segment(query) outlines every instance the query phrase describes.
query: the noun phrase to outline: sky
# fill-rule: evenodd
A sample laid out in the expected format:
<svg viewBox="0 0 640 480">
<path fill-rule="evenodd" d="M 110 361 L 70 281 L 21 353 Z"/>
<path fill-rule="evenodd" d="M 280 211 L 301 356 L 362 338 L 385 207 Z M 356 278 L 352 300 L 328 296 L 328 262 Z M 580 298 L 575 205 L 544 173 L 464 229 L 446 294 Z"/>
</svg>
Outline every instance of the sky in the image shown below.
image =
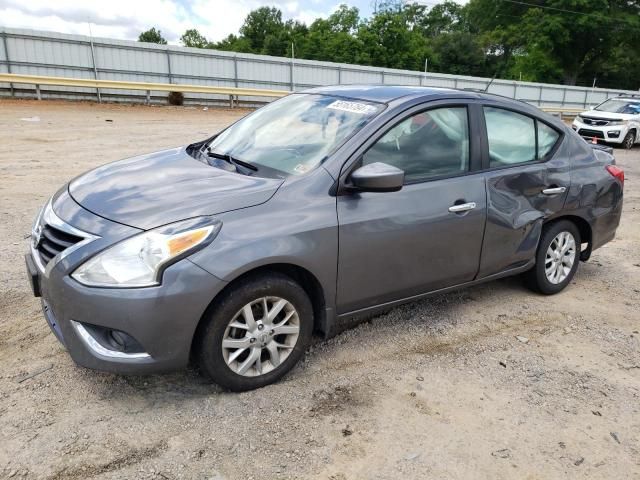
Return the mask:
<svg viewBox="0 0 640 480">
<path fill-rule="evenodd" d="M 341 3 L 359 7 L 362 17 L 367 17 L 371 14 L 375 0 L 275 0 L 269 1 L 257 0 L 66 0 L 0 0 L 0 27 L 25 28 L 76 34 L 89 35 L 89 22 L 93 37 L 100 37 L 135 40 L 142 31 L 155 27 L 160 29 L 164 38 L 171 44 L 179 44 L 179 38 L 187 29 L 196 28 L 209 40 L 218 41 L 233 33 L 237 33 L 247 14 L 252 10 L 265 5 L 279 7 L 285 19 L 293 18 L 309 24 L 316 18 L 328 16 Z"/>
</svg>

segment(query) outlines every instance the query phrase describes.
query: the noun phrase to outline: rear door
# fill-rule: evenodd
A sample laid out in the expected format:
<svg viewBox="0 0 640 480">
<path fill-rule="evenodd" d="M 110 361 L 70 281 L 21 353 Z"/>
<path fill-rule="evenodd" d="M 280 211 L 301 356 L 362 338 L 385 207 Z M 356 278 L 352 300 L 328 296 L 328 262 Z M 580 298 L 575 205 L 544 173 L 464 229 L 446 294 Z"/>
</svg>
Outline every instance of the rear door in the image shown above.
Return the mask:
<svg viewBox="0 0 640 480">
<path fill-rule="evenodd" d="M 370 139 L 355 156 L 361 159 L 352 167 L 382 161 L 405 171 L 405 184 L 400 191 L 383 193 L 355 192 L 339 196 L 337 203 L 339 226 L 338 313 L 344 313 L 473 280 L 478 270 L 485 217 L 485 177 L 480 171 L 480 135 L 474 122 L 470 122 L 470 107 L 479 107 L 475 105 L 441 103 L 435 108 L 416 107 L 389 123 L 377 137 Z"/>
<path fill-rule="evenodd" d="M 487 133 L 483 166 L 486 172 L 487 204 L 487 223 L 483 242 L 481 263 L 478 279 L 506 270 L 523 266 L 534 258 L 544 218 L 553 216 L 562 210 L 570 184 L 570 160 L 568 148 L 563 145 L 563 133 L 534 117 L 498 106 L 484 104 L 480 120 L 484 122 Z"/>
</svg>

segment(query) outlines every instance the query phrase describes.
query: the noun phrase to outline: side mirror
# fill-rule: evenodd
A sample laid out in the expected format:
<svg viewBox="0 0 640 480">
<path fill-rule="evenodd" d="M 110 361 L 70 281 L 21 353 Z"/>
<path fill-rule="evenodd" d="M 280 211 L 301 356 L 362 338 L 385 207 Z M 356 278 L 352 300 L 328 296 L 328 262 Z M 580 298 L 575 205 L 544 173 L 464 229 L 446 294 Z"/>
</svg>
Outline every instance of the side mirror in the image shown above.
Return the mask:
<svg viewBox="0 0 640 480">
<path fill-rule="evenodd" d="M 398 191 L 402 188 L 404 181 L 404 171 L 396 167 L 380 162 L 365 165 L 355 170 L 350 176 L 353 189 L 358 191 L 373 192 L 389 192 Z"/>
</svg>

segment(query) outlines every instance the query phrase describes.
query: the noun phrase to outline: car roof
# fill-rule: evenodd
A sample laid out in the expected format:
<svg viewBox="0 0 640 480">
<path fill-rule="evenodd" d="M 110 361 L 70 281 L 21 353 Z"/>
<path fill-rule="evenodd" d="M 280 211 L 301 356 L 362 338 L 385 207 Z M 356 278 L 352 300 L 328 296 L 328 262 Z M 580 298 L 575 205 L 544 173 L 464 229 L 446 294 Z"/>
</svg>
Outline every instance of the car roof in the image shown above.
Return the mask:
<svg viewBox="0 0 640 480">
<path fill-rule="evenodd" d="M 476 99 L 489 101 L 498 105 L 545 119 L 547 123 L 555 124 L 557 128 L 567 127 L 562 121 L 542 111 L 535 106 L 524 101 L 477 90 L 467 90 L 421 86 L 383 85 L 340 85 L 320 87 L 305 90 L 301 93 L 328 95 L 358 100 L 377 102 L 388 104 L 393 103 L 409 103 L 413 104 L 440 99 Z"/>
<path fill-rule="evenodd" d="M 625 94 L 614 97 L 608 98 L 607 100 L 615 99 L 618 100 L 640 100 L 640 95 L 632 94 Z"/>
<path fill-rule="evenodd" d="M 395 85 L 340 85 L 336 86 L 331 86 L 319 87 L 306 90 L 302 93 L 311 93 L 338 96 L 369 101 L 387 103 L 408 96 L 442 96 L 460 91 L 452 89 L 443 88 L 411 86 Z"/>
<path fill-rule="evenodd" d="M 388 103 L 403 99 L 410 100 L 434 100 L 440 98 L 449 98 L 484 99 L 517 105 L 521 108 L 532 106 L 528 103 L 499 95 L 487 93 L 477 90 L 467 90 L 421 86 L 385 85 L 340 85 L 320 87 L 305 90 L 301 93 L 329 95 L 374 102 Z"/>
</svg>

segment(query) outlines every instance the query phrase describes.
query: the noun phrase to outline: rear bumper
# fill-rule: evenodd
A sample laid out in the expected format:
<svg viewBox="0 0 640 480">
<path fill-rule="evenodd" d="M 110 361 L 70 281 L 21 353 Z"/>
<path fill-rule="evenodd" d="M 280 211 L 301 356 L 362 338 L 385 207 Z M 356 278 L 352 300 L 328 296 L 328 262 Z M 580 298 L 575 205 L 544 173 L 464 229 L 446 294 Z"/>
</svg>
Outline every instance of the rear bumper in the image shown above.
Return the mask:
<svg viewBox="0 0 640 480">
<path fill-rule="evenodd" d="M 599 248 L 615 238 L 615 234 L 621 219 L 623 204 L 623 188 L 617 180 L 612 180 L 608 188 L 604 190 L 593 207 L 588 210 L 588 215 L 591 219 L 591 228 L 592 234 L 591 251 Z"/>
</svg>

